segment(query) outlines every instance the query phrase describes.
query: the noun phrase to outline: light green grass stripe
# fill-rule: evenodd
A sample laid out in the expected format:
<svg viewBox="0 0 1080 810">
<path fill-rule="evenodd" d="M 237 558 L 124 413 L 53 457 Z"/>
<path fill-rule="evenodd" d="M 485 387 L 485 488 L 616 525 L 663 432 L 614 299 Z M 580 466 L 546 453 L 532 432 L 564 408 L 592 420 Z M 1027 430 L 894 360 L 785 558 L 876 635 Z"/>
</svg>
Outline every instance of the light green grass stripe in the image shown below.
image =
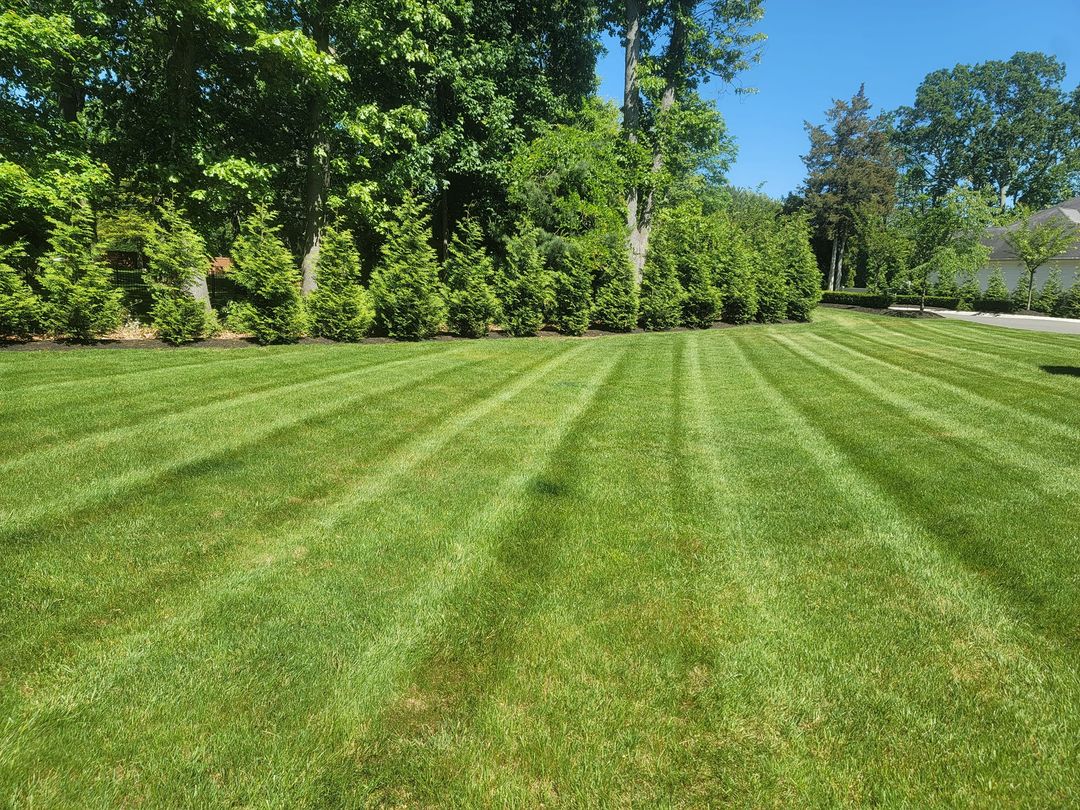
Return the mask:
<svg viewBox="0 0 1080 810">
<path fill-rule="evenodd" d="M 1050 470 L 1044 455 L 1032 452 L 982 425 L 949 417 L 943 411 L 923 406 L 885 386 L 871 380 L 863 374 L 844 366 L 831 355 L 827 358 L 781 334 L 773 334 L 773 339 L 796 355 L 857 387 L 876 399 L 889 405 L 915 423 L 946 432 L 984 458 L 991 459 L 1000 466 L 1025 472 L 1041 484 L 1043 490 L 1067 497 L 1080 492 L 1080 470 Z"/>
<path fill-rule="evenodd" d="M 128 669 L 136 667 L 160 645 L 167 646 L 170 639 L 183 639 L 220 597 L 226 595 L 234 599 L 239 591 L 264 588 L 268 578 L 284 572 L 279 564 L 289 556 L 286 552 L 298 544 L 321 537 L 365 504 L 384 496 L 401 479 L 491 412 L 521 394 L 556 369 L 584 351 L 588 344 L 578 344 L 562 351 L 536 369 L 495 392 L 464 412 L 427 425 L 414 442 L 406 444 L 381 462 L 378 474 L 362 480 L 345 495 L 327 506 L 323 516 L 273 541 L 258 554 L 264 563 L 255 567 L 245 566 L 240 556 L 231 571 L 206 582 L 167 618 L 146 629 L 132 629 L 102 650 L 95 643 L 84 651 L 84 663 L 76 668 L 69 661 L 57 671 L 55 683 L 39 685 L 21 717 L 10 717 L 0 740 L 0 761 L 13 759 L 20 740 L 31 739 L 33 729 L 46 713 L 60 711 L 71 716 L 82 706 L 96 702 L 102 694 L 109 692 Z"/>
<path fill-rule="evenodd" d="M 134 467 L 126 466 L 126 458 L 118 459 L 123 466 L 119 471 L 102 470 L 100 474 L 77 487 L 66 487 L 58 492 L 50 490 L 47 483 L 55 478 L 55 471 L 74 464 L 72 448 L 59 448 L 57 452 L 40 454 L 32 459 L 35 467 L 24 468 L 15 473 L 5 470 L 6 474 L 17 475 L 24 486 L 36 476 L 42 480 L 35 497 L 21 497 L 16 504 L 2 513 L 0 542 L 24 534 L 29 527 L 46 519 L 53 520 L 93 504 L 105 502 L 179 469 L 229 453 L 283 431 L 360 403 L 406 389 L 430 376 L 444 374 L 471 361 L 454 357 L 449 352 L 441 355 L 406 359 L 282 387 L 276 393 L 311 393 L 323 388 L 348 381 L 353 383 L 375 371 L 399 370 L 414 367 L 428 372 L 389 385 L 379 384 L 347 396 L 340 396 L 340 390 L 335 391 L 335 398 L 290 413 L 280 411 L 255 426 L 245 424 L 243 430 L 235 430 L 232 424 L 216 423 L 212 433 L 202 424 L 192 424 L 194 417 L 224 411 L 243 422 L 247 419 L 242 406 L 270 399 L 275 392 L 244 395 L 160 420 L 151 425 L 111 430 L 105 439 L 74 443 L 97 456 L 114 446 L 121 446 L 135 435 L 149 434 L 151 440 L 169 430 L 169 446 L 178 451 L 172 454 L 154 454 L 154 460 Z"/>
<path fill-rule="evenodd" d="M 1080 431 L 1074 425 L 1015 407 L 946 380 L 934 374 L 879 357 L 868 351 L 836 338 L 830 340 L 818 335 L 810 335 L 810 340 L 816 344 L 836 348 L 857 359 L 860 364 L 867 361 L 892 373 L 898 372 L 924 381 L 939 390 L 943 390 L 978 408 L 997 413 L 1006 421 L 1019 420 L 1029 426 L 1072 442 L 1080 440 Z M 854 340 L 868 340 L 860 336 Z"/>
</svg>

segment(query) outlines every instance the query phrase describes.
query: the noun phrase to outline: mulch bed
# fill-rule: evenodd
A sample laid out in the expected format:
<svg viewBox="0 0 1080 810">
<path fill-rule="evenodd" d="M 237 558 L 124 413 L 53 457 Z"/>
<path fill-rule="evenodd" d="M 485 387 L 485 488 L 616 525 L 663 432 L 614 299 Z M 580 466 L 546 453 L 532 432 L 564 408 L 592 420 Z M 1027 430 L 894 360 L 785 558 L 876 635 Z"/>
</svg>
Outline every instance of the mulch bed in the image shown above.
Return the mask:
<svg viewBox="0 0 1080 810">
<path fill-rule="evenodd" d="M 105 339 L 88 343 L 63 340 L 35 339 L 27 341 L 16 341 L 0 338 L 0 351 L 63 351 L 93 349 L 99 350 L 150 349 L 184 350 L 191 349 L 242 349 L 260 348 L 253 339 L 238 337 L 213 338 L 179 346 L 173 346 L 157 339 Z M 629 332 L 617 332 L 590 328 L 581 338 L 598 338 L 612 335 L 644 333 L 643 329 L 636 329 Z M 362 344 L 381 344 L 405 342 L 386 337 L 370 337 L 358 342 Z M 566 339 L 570 337 L 549 329 L 542 329 L 536 339 Z M 336 342 L 321 338 L 304 338 L 297 342 L 301 345 L 331 345 Z M 448 333 L 440 333 L 432 339 L 439 341 L 475 340 Z M 503 330 L 490 331 L 487 339 L 506 339 L 512 337 Z M 711 328 L 716 329 L 733 328 L 734 324 L 716 321 Z M 697 331 L 686 327 L 676 327 L 669 332 Z"/>
</svg>

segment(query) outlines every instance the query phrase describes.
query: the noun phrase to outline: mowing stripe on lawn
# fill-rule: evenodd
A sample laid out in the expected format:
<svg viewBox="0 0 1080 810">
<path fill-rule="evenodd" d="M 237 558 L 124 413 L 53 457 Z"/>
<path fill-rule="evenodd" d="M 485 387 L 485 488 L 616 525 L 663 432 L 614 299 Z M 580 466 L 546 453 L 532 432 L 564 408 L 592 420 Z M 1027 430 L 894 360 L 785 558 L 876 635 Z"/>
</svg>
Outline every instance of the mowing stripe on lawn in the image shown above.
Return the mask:
<svg viewBox="0 0 1080 810">
<path fill-rule="evenodd" d="M 1016 419 L 1069 441 L 1080 441 L 1080 429 L 1071 424 L 1018 408 L 944 379 L 932 373 L 879 357 L 872 352 L 836 338 L 827 339 L 817 335 L 811 335 L 810 339 L 817 343 L 836 348 L 862 361 L 867 361 L 893 372 L 899 372 L 925 381 L 936 388 L 945 390 L 955 396 L 980 408 L 996 412 L 1007 421 Z M 855 341 L 865 341 L 870 339 L 860 336 Z"/>
<path fill-rule="evenodd" d="M 7 388 L 11 393 L 42 393 L 60 388 L 90 386 L 100 383 L 111 383 L 121 378 L 153 376 L 171 371 L 198 369 L 276 361 L 282 357 L 297 356 L 304 357 L 305 352 L 310 353 L 312 347 L 304 346 L 280 347 L 271 353 L 262 348 L 253 347 L 249 350 L 240 349 L 241 357 L 209 349 L 157 350 L 136 350 L 139 354 L 169 351 L 169 365 L 157 365 L 151 368 L 128 368 L 137 362 L 135 358 L 124 357 L 124 369 L 103 374 L 74 377 L 67 379 L 38 382 Z M 95 351 L 88 349 L 59 353 L 69 365 L 79 368 L 80 362 L 75 355 L 84 351 Z M 40 356 L 52 353 L 40 353 L 36 359 L 40 361 Z"/>
<path fill-rule="evenodd" d="M 386 472 L 367 482 L 365 486 L 351 495 L 349 501 L 333 508 L 331 518 L 318 521 L 314 526 L 300 527 L 300 533 L 291 535 L 278 544 L 282 549 L 295 543 L 316 541 L 325 535 L 328 528 L 362 503 L 383 496 L 393 485 L 395 481 L 429 458 L 455 437 L 467 432 L 476 422 L 524 392 L 547 374 L 583 350 L 584 346 L 579 345 L 532 373 L 482 401 L 468 411 L 445 422 L 433 425 L 431 432 L 409 447 L 397 452 L 387 459 Z M 286 574 L 289 569 L 282 569 L 274 562 L 252 572 L 223 577 L 210 584 L 194 602 L 194 606 L 183 610 L 183 616 L 168 620 L 166 639 L 170 634 L 183 632 L 176 623 L 182 619 L 184 626 L 189 626 L 209 609 L 209 604 L 227 596 L 235 600 L 242 592 L 258 587 L 260 592 L 270 586 L 266 580 L 269 575 Z M 120 658 L 137 664 L 136 651 L 140 645 L 140 639 L 134 636 L 131 641 L 124 642 Z M 119 669 L 115 650 L 109 657 L 110 670 Z M 413 618 L 406 615 L 401 618 L 407 623 Z M 113 671 L 113 679 L 119 677 L 119 672 Z"/>
<path fill-rule="evenodd" d="M 1066 514 L 1076 499 L 1070 486 L 1046 479 L 1051 472 L 1045 463 L 1040 464 L 1037 458 L 1029 458 L 1024 465 L 1013 464 L 998 448 L 999 439 L 982 431 L 973 431 L 986 437 L 981 441 L 954 420 L 938 417 L 933 410 L 909 402 L 906 408 L 891 391 L 869 384 L 859 375 L 842 368 L 838 363 L 823 361 L 811 352 L 785 344 L 794 355 L 809 360 L 831 377 L 841 377 L 892 407 L 897 416 L 909 421 L 946 425 L 955 435 L 944 441 L 955 446 L 970 458 L 997 458 L 999 474 L 1002 468 L 1011 470 L 1011 486 L 1015 491 L 1027 493 L 1031 502 L 1037 502 L 1044 510 L 1052 505 L 1051 514 Z M 988 562 L 992 563 L 988 573 L 1003 595 L 1008 595 L 1017 609 L 1027 617 L 1033 628 L 1049 634 L 1058 643 L 1075 644 L 1077 639 L 1061 633 L 1061 625 L 1047 618 L 1058 619 L 1070 610 L 1070 602 L 1058 603 L 1034 596 L 1040 590 L 1034 585 L 1032 573 L 1017 570 L 1011 562 L 997 555 L 996 550 L 982 545 L 969 549 L 950 545 L 951 549 L 970 567 L 975 568 Z M 955 526 L 963 527 L 965 518 L 962 512 L 953 512 L 930 492 L 930 498 L 921 503 L 922 512 L 936 520 L 950 519 Z M 1041 550 L 1027 549 L 1028 555 L 1043 556 L 1060 566 L 1067 557 L 1067 538 L 1063 544 L 1047 537 Z M 904 486 L 907 497 L 921 494 L 902 477 L 896 485 Z M 783 336 L 773 335 L 773 340 L 786 340 Z M 877 467 L 876 472 L 884 472 L 889 468 Z M 1014 450 L 1011 455 L 1027 455 Z"/>
<path fill-rule="evenodd" d="M 233 548 L 242 548 L 247 544 L 255 544 L 260 535 L 270 530 L 286 533 L 291 530 L 288 523 L 296 524 L 311 520 L 315 509 L 334 508 L 334 501 L 324 498 L 302 509 L 294 505 L 288 505 L 289 515 L 281 515 L 277 522 L 268 515 L 254 527 L 255 537 L 244 540 L 235 537 L 230 539 Z M 396 432 L 382 431 L 374 437 L 377 441 L 376 447 L 372 449 L 365 448 L 365 452 L 384 454 L 390 453 L 407 440 L 415 440 L 415 426 L 411 430 L 406 424 L 402 430 Z M 17 556 L 9 555 L 9 562 L 25 559 L 27 564 L 42 559 L 42 538 L 40 534 L 33 546 L 33 555 L 28 552 Z M 477 385 L 475 380 L 470 392 L 472 398 L 483 396 L 505 384 L 505 380 L 500 378 L 495 381 L 493 385 Z M 538 352 L 536 357 L 522 367 L 514 370 L 514 374 L 522 374 L 543 363 L 552 351 L 548 350 L 543 352 Z M 203 570 L 203 566 L 192 566 L 189 562 L 185 567 L 185 578 L 179 582 L 180 586 Z M 235 450 L 231 455 L 236 458 L 243 458 L 251 445 L 243 445 Z M 159 486 L 166 489 L 174 488 L 177 482 L 166 477 L 158 482 Z M 346 473 L 356 465 L 351 464 L 351 459 L 342 459 L 339 470 Z M 20 584 L 26 583 L 28 587 L 32 587 L 33 580 L 24 569 L 20 577 Z M 141 571 L 125 582 L 125 588 L 133 587 L 142 577 Z M 119 509 L 119 505 L 113 503 L 113 508 L 107 518 L 111 521 L 115 520 L 114 514 Z M 80 608 L 93 608 L 93 604 L 87 604 L 88 600 L 84 597 L 80 602 Z M 101 548 L 97 543 L 93 543 L 91 548 L 86 548 L 86 553 L 91 553 Z M 94 523 L 102 523 L 106 516 L 93 515 Z M 303 501 L 309 501 L 315 494 L 309 491 L 304 493 Z M 427 385 L 445 374 L 438 374 L 426 379 Z M 196 474 L 201 478 L 206 478 L 207 474 L 200 466 Z M 140 499 L 133 502 L 131 509 L 135 509 L 144 502 Z M 218 567 L 230 561 L 217 559 Z M 101 538 L 107 549 L 110 538 Z M 175 587 L 178 583 L 174 576 L 169 583 Z M 8 604 L 17 604 L 14 594 Z M 84 628 L 84 632 L 94 632 L 94 627 Z M 428 410 L 428 416 L 439 412 L 436 410 Z M 24 645 L 30 642 L 24 636 L 21 641 Z M 402 418 L 407 417 L 408 411 L 402 411 Z M 233 559 L 232 564 L 238 564 L 243 561 Z M 410 386 L 419 381 L 410 381 Z M 138 498 L 138 494 L 133 494 L 133 498 Z M 384 392 L 388 395 L 393 392 Z M 482 375 L 476 375 L 482 379 Z"/>
<path fill-rule="evenodd" d="M 1066 498 L 1080 491 L 1080 470 L 1049 470 L 1044 457 L 999 436 L 993 436 L 986 427 L 948 417 L 938 411 L 919 404 L 843 365 L 833 357 L 825 357 L 781 334 L 773 334 L 773 339 L 791 352 L 824 369 L 832 375 L 847 381 L 916 422 L 945 431 L 951 442 L 965 445 L 973 457 L 995 462 L 998 466 L 1027 473 L 1033 478 L 1041 482 L 1045 490 Z"/>
<path fill-rule="evenodd" d="M 84 392 L 76 400 L 52 398 L 44 409 L 34 398 L 28 398 L 24 406 L 0 409 L 20 453 L 0 465 L 0 472 L 16 464 L 22 459 L 40 454 L 43 449 L 60 445 L 65 450 L 114 430 L 130 430 L 165 417 L 177 418 L 186 411 L 230 402 L 241 380 L 229 369 L 216 387 L 207 387 L 214 381 L 203 376 L 180 385 L 171 380 L 168 390 L 163 392 L 161 387 L 141 388 L 135 391 Z M 342 366 L 354 371 L 359 367 L 372 368 L 387 364 L 394 358 L 386 356 L 370 358 L 358 363 L 355 356 L 341 355 L 334 364 L 319 365 L 301 357 L 298 362 L 272 366 L 256 384 L 244 386 L 244 394 L 272 393 L 290 385 L 329 378 Z M 44 436 L 33 435 L 33 424 L 42 424 L 47 428 Z M 73 423 L 67 417 L 77 409 L 85 418 Z M 241 373 L 248 377 L 258 369 L 245 367 Z M 64 430 L 64 422 L 57 426 L 59 420 L 65 420 L 70 429 Z"/>
<path fill-rule="evenodd" d="M 424 377 L 415 376 L 387 387 L 376 387 L 302 411 L 275 416 L 244 432 L 233 431 L 224 421 L 236 414 L 246 417 L 238 406 L 268 399 L 271 392 L 239 396 L 215 405 L 192 408 L 180 414 L 156 421 L 147 460 L 140 467 L 128 467 L 120 471 L 104 470 L 78 489 L 66 491 L 61 498 L 49 490 L 46 482 L 55 479 L 55 470 L 65 464 L 71 464 L 70 453 L 41 454 L 34 459 L 42 488 L 27 497 L 24 489 L 19 506 L 14 505 L 3 513 L 5 528 L 0 533 L 0 544 L 14 542 L 33 533 L 33 528 L 116 498 L 164 476 L 208 462 L 235 451 L 354 405 L 394 391 L 404 390 Z M 422 360 L 435 367 L 430 375 L 443 375 L 471 361 L 448 359 L 449 352 L 435 357 L 411 358 L 278 388 L 275 393 L 311 393 L 312 389 L 349 380 L 353 382 L 373 371 L 410 367 Z M 200 439 L 211 447 L 191 452 L 184 442 L 177 442 L 173 435 L 171 445 L 181 444 L 181 453 L 164 456 L 153 442 L 166 427 L 174 431 L 185 428 L 192 433 L 191 442 Z M 208 412 L 223 410 L 229 405 L 234 406 L 221 422 L 213 424 L 214 432 L 231 431 L 211 442 L 202 424 L 188 424 L 195 417 L 205 417 Z M 87 449 L 99 454 L 107 445 L 115 445 L 135 434 L 147 432 L 143 427 L 109 430 L 107 440 Z M 24 470 L 19 473 L 20 483 L 25 486 L 32 472 Z"/>
<path fill-rule="evenodd" d="M 1068 380 L 1058 380 L 1040 371 L 1031 362 L 1022 362 L 1000 355 L 992 355 L 983 350 L 968 348 L 919 335 L 916 331 L 899 331 L 886 328 L 877 323 L 871 325 L 872 335 L 863 330 L 851 339 L 899 352 L 915 361 L 932 363 L 951 377 L 959 376 L 979 380 L 984 384 L 1009 382 L 1024 386 L 1026 391 L 1037 392 L 1059 399 L 1069 399 L 1074 392 L 1069 389 L 1073 387 Z M 955 357 L 950 358 L 948 354 L 958 352 L 968 355 L 961 364 L 957 362 Z M 1006 367 L 1013 367 L 1027 373 L 1023 374 L 1007 374 L 1002 369 Z M 830 341 L 842 342 L 835 334 L 829 334 Z M 921 348 L 913 343 L 928 345 L 929 349 Z"/>
<path fill-rule="evenodd" d="M 1052 693 L 1058 701 L 1077 696 L 1076 679 L 1037 700 L 1030 696 L 1030 690 L 1070 671 L 1068 662 L 1073 659 L 1058 645 L 1058 638 L 1043 635 L 1027 621 L 1023 611 L 987 585 L 979 573 L 960 565 L 940 548 L 940 542 L 916 515 L 904 508 L 892 489 L 883 486 L 872 470 L 881 470 L 882 464 L 869 448 L 849 447 L 832 436 L 833 413 L 813 414 L 814 407 L 794 393 L 806 379 L 792 374 L 792 366 L 772 355 L 768 364 L 761 346 L 749 352 L 751 341 L 736 338 L 733 343 L 745 360 L 749 375 L 765 399 L 797 431 L 798 441 L 790 445 L 804 450 L 822 470 L 818 478 L 834 492 L 834 497 L 849 504 L 865 528 L 868 542 L 893 548 L 908 579 L 921 593 L 919 601 L 948 635 L 941 640 L 964 644 L 963 661 L 985 661 L 988 673 L 1000 672 L 1005 683 L 1031 685 L 1019 692 L 985 693 L 979 681 L 969 682 L 968 675 L 952 684 L 952 689 L 972 690 L 965 711 L 978 713 L 1009 732 L 1012 754 L 982 748 L 982 739 L 967 740 L 969 755 L 999 762 L 1021 754 L 1032 768 L 1050 768 L 1053 774 L 1070 756 L 1065 744 L 1074 724 L 1060 704 L 1046 704 L 1045 696 Z M 962 703 L 932 703 L 926 709 L 906 699 L 887 715 L 898 714 L 905 734 L 938 738 Z M 983 804 L 1010 794 L 1008 785 L 981 783 L 979 798 L 965 800 Z M 920 621 L 912 626 L 919 646 L 899 648 L 908 657 L 930 643 Z M 1042 728 L 1037 755 L 1029 746 L 1025 728 Z M 844 665 L 841 649 L 827 653 L 822 663 L 827 666 Z M 942 782 L 933 786 L 939 791 L 952 780 L 954 769 L 945 764 Z M 874 684 L 872 671 L 845 675 Z M 918 694 L 918 685 L 898 682 L 896 688 Z M 916 798 L 893 794 L 891 802 L 921 802 Z M 868 715 L 882 717 L 884 708 L 867 707 Z M 838 762 L 827 759 L 829 770 L 837 774 Z M 871 700 L 881 687 L 870 689 Z M 998 746 L 1006 739 L 996 733 Z M 860 640 L 851 639 L 857 651 Z M 855 740 L 847 739 L 848 751 Z M 816 628 L 820 617 L 812 616 Z M 879 642 L 888 645 L 887 635 Z"/>
<path fill-rule="evenodd" d="M 180 410 L 171 411 L 161 418 L 155 417 L 89 434 L 71 442 L 59 445 L 46 452 L 29 452 L 0 464 L 0 474 L 15 470 L 27 460 L 54 465 L 65 462 L 64 457 L 90 444 L 99 452 L 142 431 L 151 429 L 156 433 L 169 429 L 174 422 L 181 422 L 194 417 L 209 419 L 223 410 L 237 410 L 249 404 L 301 391 L 314 393 L 322 386 L 350 381 L 373 370 L 393 368 L 432 356 L 429 352 L 422 355 L 395 360 L 390 356 L 381 358 L 376 362 L 338 372 L 321 370 L 307 379 L 276 380 L 267 386 L 258 386 L 230 396 L 215 397 L 210 402 L 190 405 Z M 463 350 L 451 350 L 451 354 L 460 354 Z"/>
</svg>

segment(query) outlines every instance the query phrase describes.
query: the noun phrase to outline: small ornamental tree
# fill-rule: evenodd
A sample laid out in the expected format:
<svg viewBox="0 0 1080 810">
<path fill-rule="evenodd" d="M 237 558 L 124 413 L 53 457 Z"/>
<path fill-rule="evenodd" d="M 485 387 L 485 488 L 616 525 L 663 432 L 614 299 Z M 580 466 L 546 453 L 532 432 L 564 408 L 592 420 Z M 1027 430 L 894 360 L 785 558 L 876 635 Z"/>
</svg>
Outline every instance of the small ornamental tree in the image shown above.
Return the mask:
<svg viewBox="0 0 1080 810">
<path fill-rule="evenodd" d="M 578 246 L 570 241 L 556 237 L 547 241 L 545 248 L 545 262 L 551 275 L 553 290 L 552 313 L 551 321 L 562 334 L 581 335 L 589 328 L 592 308 L 592 277 L 588 266 Z"/>
<path fill-rule="evenodd" d="M 299 286 L 299 273 L 291 254 L 279 235 L 280 227 L 274 223 L 274 216 L 265 206 L 260 206 L 242 224 L 232 252 L 234 265 L 233 278 L 247 291 L 247 299 L 240 311 L 239 322 L 252 332 L 257 342 L 263 344 L 295 342 L 303 333 L 303 316 Z"/>
<path fill-rule="evenodd" d="M 464 337 L 477 338 L 487 336 L 491 323 L 498 318 L 499 304 L 490 284 L 494 272 L 492 259 L 484 247 L 482 231 L 478 222 L 469 215 L 461 220 L 458 230 L 451 239 L 444 268 L 447 291 L 448 314 L 447 319 L 450 330 Z"/>
<path fill-rule="evenodd" d="M 1005 301 L 1009 300 L 1010 295 L 1001 267 L 996 267 L 992 272 L 983 296 L 987 299 Z"/>
<path fill-rule="evenodd" d="M 8 246 L 0 246 L 0 338 L 13 337 L 20 339 L 28 339 L 38 327 L 41 314 L 41 303 L 30 287 L 22 277 L 19 271 L 11 262 L 25 258 L 25 252 L 21 243 Z"/>
<path fill-rule="evenodd" d="M 122 292 L 112 286 L 112 271 L 105 262 L 95 242 L 92 211 L 86 201 L 78 201 L 72 206 L 68 220 L 49 218 L 52 228 L 49 238 L 50 250 L 40 259 L 40 277 L 45 296 L 44 319 L 46 327 L 54 334 L 82 341 L 92 340 L 118 327 L 122 319 Z"/>
<path fill-rule="evenodd" d="M 1016 224 L 1005 232 L 1004 239 L 1024 265 L 1028 274 L 1022 289 L 1027 293 L 1025 308 L 1032 309 L 1036 271 L 1042 266 L 1066 251 L 1080 240 L 1080 227 L 1062 217 L 1054 217 L 1037 223 L 1030 219 Z"/>
<path fill-rule="evenodd" d="M 374 322 L 375 313 L 371 295 L 360 283 L 361 267 L 360 259 L 351 231 L 328 228 L 324 232 L 315 269 L 316 288 L 304 300 L 310 333 L 314 336 L 327 338 L 336 341 L 353 342 L 361 340 L 368 335 Z"/>
<path fill-rule="evenodd" d="M 1057 267 L 1052 267 L 1046 281 L 1038 294 L 1037 307 L 1040 311 L 1049 314 L 1058 314 L 1064 294 L 1061 282 L 1061 270 Z"/>
<path fill-rule="evenodd" d="M 637 326 L 639 314 L 639 296 L 625 236 L 619 231 L 588 234 L 579 241 L 582 258 L 588 268 L 593 284 L 593 302 L 591 320 L 600 327 L 612 331 L 623 332 L 632 330 Z"/>
<path fill-rule="evenodd" d="M 800 321 L 808 321 L 821 298 L 822 277 L 810 243 L 810 229 L 806 219 L 801 216 L 783 217 L 779 236 L 778 259 L 781 264 L 787 285 L 787 318 Z"/>
<path fill-rule="evenodd" d="M 150 315 L 151 323 L 161 339 L 174 345 L 201 339 L 212 331 L 214 322 L 208 301 L 197 298 L 193 292 L 209 270 L 209 261 L 205 243 L 179 210 L 170 202 L 160 208 L 160 224 L 151 228 L 145 246 L 148 258 L 148 270 L 143 276 L 151 292 L 152 304 Z"/>
<path fill-rule="evenodd" d="M 394 216 L 385 226 L 386 240 L 382 248 L 380 262 L 372 276 L 370 288 L 374 302 L 378 327 L 388 336 L 401 339 L 416 340 L 434 337 L 447 315 L 444 291 L 439 280 L 437 256 L 430 242 L 431 220 L 417 200 L 407 193 Z"/>
<path fill-rule="evenodd" d="M 496 288 L 501 304 L 503 325 L 509 334 L 520 337 L 536 335 L 543 324 L 544 316 L 550 296 L 550 280 L 537 245 L 537 232 L 535 228 L 527 225 L 519 225 L 517 232 L 507 243 L 506 259 L 498 275 Z"/>
</svg>

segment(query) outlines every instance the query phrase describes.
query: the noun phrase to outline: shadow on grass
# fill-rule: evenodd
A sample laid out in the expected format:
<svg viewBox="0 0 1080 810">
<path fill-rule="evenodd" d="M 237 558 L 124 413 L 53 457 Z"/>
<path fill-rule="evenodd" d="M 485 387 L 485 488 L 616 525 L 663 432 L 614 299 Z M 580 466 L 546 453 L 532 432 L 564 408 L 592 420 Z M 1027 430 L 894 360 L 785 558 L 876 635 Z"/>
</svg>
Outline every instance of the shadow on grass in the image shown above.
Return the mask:
<svg viewBox="0 0 1080 810">
<path fill-rule="evenodd" d="M 1058 375 L 1080 377 L 1080 367 L 1074 366 L 1042 365 L 1039 367 L 1045 372 L 1054 375 Z"/>
</svg>

